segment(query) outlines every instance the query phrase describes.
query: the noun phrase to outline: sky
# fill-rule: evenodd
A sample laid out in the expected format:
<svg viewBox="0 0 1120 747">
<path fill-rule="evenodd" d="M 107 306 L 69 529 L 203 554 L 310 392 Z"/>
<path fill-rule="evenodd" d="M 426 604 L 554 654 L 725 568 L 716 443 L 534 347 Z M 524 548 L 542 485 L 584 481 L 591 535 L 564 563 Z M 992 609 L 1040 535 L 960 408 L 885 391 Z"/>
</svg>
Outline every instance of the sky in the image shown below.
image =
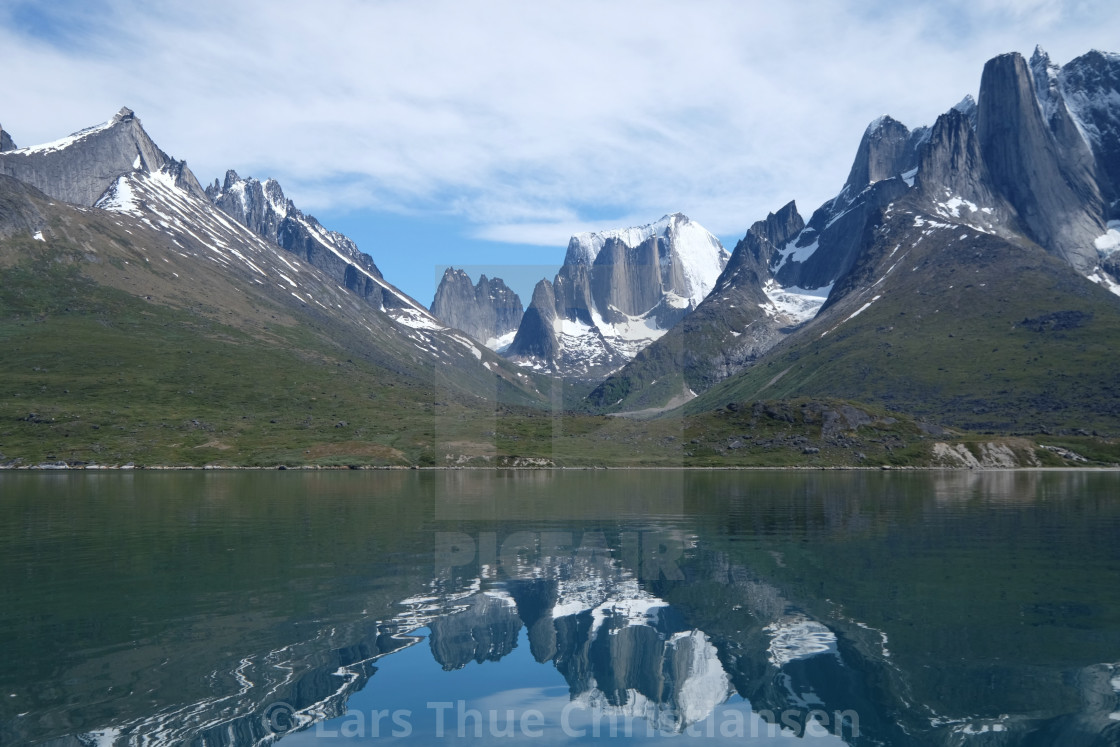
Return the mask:
<svg viewBox="0 0 1120 747">
<path fill-rule="evenodd" d="M 394 284 L 427 305 L 448 265 L 507 278 L 527 306 L 534 280 L 554 274 L 572 233 L 647 224 L 669 213 L 683 212 L 718 236 L 730 251 L 752 223 L 794 199 L 805 216 L 841 188 L 867 123 L 886 113 L 912 127 L 929 124 L 967 94 L 976 95 L 984 61 L 1011 50 L 1028 56 L 1039 43 L 1059 65 L 1093 48 L 1120 52 L 1120 4 L 1112 0 L 791 0 L 779 3 L 744 0 L 476 0 L 326 0 L 312 4 L 287 0 L 198 0 L 152 3 L 139 0 L 0 0 L 0 122 L 20 147 L 45 142 L 109 119 L 121 106 L 129 106 L 161 149 L 186 162 L 204 184 L 233 169 L 243 176 L 277 179 L 299 208 L 354 239 Z"/>
</svg>

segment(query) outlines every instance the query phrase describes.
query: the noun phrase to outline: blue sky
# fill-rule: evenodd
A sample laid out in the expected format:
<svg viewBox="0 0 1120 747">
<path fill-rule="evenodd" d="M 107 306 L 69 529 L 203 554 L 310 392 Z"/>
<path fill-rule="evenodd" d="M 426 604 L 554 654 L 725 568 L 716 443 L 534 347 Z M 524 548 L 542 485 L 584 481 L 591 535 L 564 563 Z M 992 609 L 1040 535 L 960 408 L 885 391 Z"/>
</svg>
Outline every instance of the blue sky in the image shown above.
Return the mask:
<svg viewBox="0 0 1120 747">
<path fill-rule="evenodd" d="M 332 0 L 312 5 L 284 0 L 145 2 L 131 0 L 27 2 L 0 0 L 0 57 L 5 72 L 0 121 L 20 146 L 44 142 L 108 119 L 122 104 L 134 109 L 155 141 L 207 183 L 232 168 L 244 176 L 276 177 L 299 207 L 354 238 L 392 281 L 427 305 L 442 267 L 450 264 L 521 277 L 511 282 L 527 303 L 534 277 L 552 274 L 573 232 L 649 223 L 670 212 L 684 212 L 732 246 L 752 223 L 794 198 L 804 215 L 840 189 L 866 123 L 886 112 L 911 126 L 929 123 L 968 93 L 975 94 L 984 61 L 999 53 L 1044 47 L 1059 64 L 1095 47 L 1117 52 L 1120 5 L 1110 0 L 946 0 L 939 2 L 820 0 L 780 3 L 739 0 L 568 0 L 564 1 Z"/>
</svg>

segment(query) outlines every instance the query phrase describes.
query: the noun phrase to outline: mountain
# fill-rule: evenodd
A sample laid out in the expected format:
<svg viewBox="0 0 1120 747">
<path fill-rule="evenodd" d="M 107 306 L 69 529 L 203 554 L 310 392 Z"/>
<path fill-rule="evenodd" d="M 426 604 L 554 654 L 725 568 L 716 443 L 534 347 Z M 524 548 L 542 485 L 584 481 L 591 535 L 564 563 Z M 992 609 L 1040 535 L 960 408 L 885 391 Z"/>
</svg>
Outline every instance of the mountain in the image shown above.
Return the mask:
<svg viewBox="0 0 1120 747">
<path fill-rule="evenodd" d="M 0 152 L 12 150 L 16 150 L 17 148 L 10 135 L 10 134 L 3 130 L 2 126 L 0 126 Z"/>
<path fill-rule="evenodd" d="M 1120 289 L 1115 272 L 1118 206 L 1114 199 L 1116 140 L 1101 136 L 1120 113 L 1120 56 L 1093 52 L 1058 69 L 1039 48 L 1029 62 L 1017 54 L 1001 55 L 986 64 L 975 108 L 961 105 L 943 114 L 923 135 L 914 170 L 887 175 L 912 163 L 908 158 L 895 162 L 882 183 L 901 194 L 870 209 L 862 231 L 850 237 L 855 251 L 842 260 L 849 268 L 838 277 L 820 314 L 741 374 L 716 387 L 688 406 L 698 410 L 731 400 L 796 396 L 834 396 L 870 402 L 959 426 L 984 430 L 1029 432 L 1095 430 L 1114 433 L 1120 420 L 1120 389 L 1114 383 L 1115 350 L 1120 343 Z"/>
<path fill-rule="evenodd" d="M 305 215 L 285 196 L 279 183 L 272 179 L 261 182 L 255 178 L 242 179 L 234 170 L 228 170 L 221 185 L 217 180 L 205 190 L 208 198 L 223 211 L 260 236 L 297 255 L 307 263 L 322 270 L 335 280 L 364 299 L 372 306 L 386 311 L 394 316 L 407 315 L 432 323 L 433 319 L 423 311 L 419 304 L 388 283 L 369 255 L 360 251 L 355 243 L 343 234 L 325 229 L 313 216 Z"/>
<path fill-rule="evenodd" d="M 618 368 L 698 306 L 711 291 L 729 256 L 716 237 L 682 214 L 672 214 L 646 226 L 577 235 L 570 239 L 564 263 L 553 281 L 542 280 L 534 290 L 533 298 L 505 355 L 523 365 L 577 379 L 594 380 Z"/>
<path fill-rule="evenodd" d="M 448 268 L 443 275 L 431 306 L 431 313 L 451 327 L 462 330 L 491 349 L 501 352 L 510 344 L 525 312 L 520 297 L 499 278 L 488 279 L 485 274 L 481 275 L 477 284 L 473 284 L 465 271 Z"/>
<path fill-rule="evenodd" d="M 250 229 L 211 202 L 187 167 L 158 150 L 131 111 L 123 110 L 110 121 L 51 144 L 0 153 L 0 181 L 0 326 L 7 341 L 1 401 L 4 422 L 20 424 L 4 438 L 8 458 L 120 463 L 132 460 L 190 464 L 231 459 L 237 463 L 276 463 L 323 459 L 405 464 L 436 459 L 440 435 L 436 406 L 492 416 L 499 402 L 536 406 L 543 400 L 532 377 L 433 317 L 426 309 L 389 284 L 344 236 L 326 231 L 286 201 L 255 213 L 279 227 L 278 237 L 304 237 L 288 249 Z"/>
<path fill-rule="evenodd" d="M 639 352 L 623 369 L 606 378 L 589 396 L 587 401 L 600 410 L 653 412 L 679 405 L 750 364 L 817 311 L 828 292 L 796 288 L 782 289 L 773 282 L 769 268 L 771 256 L 801 233 L 805 225 L 793 202 L 755 224 L 738 244 L 708 297 L 693 311 L 659 339 Z"/>
<path fill-rule="evenodd" d="M 898 175 L 912 171 L 919 149 L 928 135 L 928 127 L 914 132 L 887 115 L 872 122 L 864 132 L 846 183 L 837 196 L 821 205 L 806 224 L 793 201 L 753 225 L 738 243 L 713 292 L 676 329 L 646 349 L 630 363 L 603 381 L 587 399 L 592 409 L 619 412 L 655 412 L 676 406 L 749 366 L 819 311 L 836 280 L 851 269 L 876 212 L 909 190 L 909 181 Z"/>
<path fill-rule="evenodd" d="M 1038 48 L 1029 63 L 1017 54 L 999 56 L 985 65 L 978 100 L 967 97 L 928 126 L 912 130 L 887 115 L 877 119 L 865 130 L 844 187 L 800 228 L 791 205 L 753 226 L 737 247 L 716 291 L 672 333 L 655 343 L 593 391 L 588 404 L 598 410 L 628 411 L 666 408 L 762 362 L 772 377 L 786 368 L 772 370 L 771 359 L 788 348 L 830 346 L 834 340 L 809 342 L 839 307 L 855 312 L 840 301 L 846 297 L 872 299 L 896 280 L 875 264 L 884 234 L 895 236 L 895 245 L 934 244 L 924 233 L 932 225 L 959 227 L 1018 247 L 1020 255 L 989 249 L 1005 259 L 1003 278 L 991 278 L 984 287 L 1032 285 L 1023 275 L 1042 261 L 1030 253 L 1042 251 L 1059 261 L 1048 265 L 1057 276 L 1078 275 L 1070 292 L 1089 298 L 1091 291 L 1075 289 L 1089 281 L 1120 292 L 1117 276 L 1120 204 L 1116 201 L 1120 56 L 1094 51 L 1059 68 Z M 813 387 L 797 388 L 792 379 L 758 396 L 807 395 L 863 398 L 906 411 L 935 415 L 943 410 L 918 396 L 876 398 L 872 366 L 864 364 L 861 384 L 844 388 L 823 369 L 815 374 Z M 802 323 L 819 314 L 819 323 L 774 328 L 755 309 L 766 306 L 760 292 L 780 307 L 776 294 L 815 294 L 824 304 L 803 307 Z M 1075 309 L 1086 314 L 1084 299 L 1050 298 L 1051 307 L 1019 290 L 1014 307 L 1022 316 L 1007 323 Z M 962 417 L 956 405 L 943 411 L 959 423 L 1026 424 L 1026 413 L 1007 413 L 1004 419 Z M 915 270 L 912 304 L 939 297 L 929 275 Z M 735 396 L 755 396 L 769 380 L 761 371 L 744 375 L 754 385 L 735 389 Z M 893 360 L 880 362 L 905 379 L 907 366 L 918 368 L 932 361 Z M 985 273 L 972 265 L 977 258 L 951 253 L 959 272 Z M 977 313 L 998 317 L 987 296 L 975 299 Z M 994 324 L 981 337 L 997 346 L 1002 334 Z M 874 350 L 882 341 L 868 338 L 857 343 Z M 692 407 L 718 406 L 718 394 Z M 977 399 L 993 403 L 1001 400 L 976 391 Z M 1102 322 L 1111 312 L 1096 310 L 1093 318 Z"/>
<path fill-rule="evenodd" d="M 87 207 L 93 206 L 117 180 L 119 176 L 137 170 L 149 173 L 164 173 L 177 188 L 195 197 L 204 197 L 204 191 L 183 161 L 177 161 L 161 151 L 149 137 L 132 110 L 124 107 L 108 122 L 81 130 L 61 139 L 46 144 L 18 149 L 0 148 L 0 172 L 36 187 L 51 197 L 70 203 Z"/>
</svg>

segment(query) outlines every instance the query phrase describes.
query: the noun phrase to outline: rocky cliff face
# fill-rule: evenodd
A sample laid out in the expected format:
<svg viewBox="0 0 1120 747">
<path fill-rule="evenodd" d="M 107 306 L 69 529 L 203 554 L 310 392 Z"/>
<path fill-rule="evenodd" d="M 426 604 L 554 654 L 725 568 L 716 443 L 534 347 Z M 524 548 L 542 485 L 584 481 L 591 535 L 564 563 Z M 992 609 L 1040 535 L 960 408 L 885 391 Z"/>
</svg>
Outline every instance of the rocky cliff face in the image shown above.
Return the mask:
<svg viewBox="0 0 1120 747">
<path fill-rule="evenodd" d="M 12 150 L 16 150 L 17 148 L 10 135 L 0 125 L 0 152 Z"/>
<path fill-rule="evenodd" d="M 588 398 L 593 407 L 613 411 L 654 409 L 685 401 L 748 366 L 806 319 L 812 316 L 824 300 L 823 294 L 781 288 L 773 282 L 769 268 L 773 257 L 806 227 L 793 201 L 763 220 L 754 223 L 738 244 L 710 294 L 693 312 L 635 357 L 630 363 L 600 384 Z"/>
<path fill-rule="evenodd" d="M 871 123 L 863 135 L 848 179 L 840 193 L 815 211 L 803 229 L 783 244 L 776 245 L 769 257 L 770 271 L 778 285 L 787 288 L 826 289 L 850 268 L 860 248 L 860 241 L 871 218 L 883 207 L 909 190 L 908 178 L 917 162 L 919 149 L 929 135 L 928 128 L 920 128 L 914 132 L 890 117 L 884 116 Z"/>
<path fill-rule="evenodd" d="M 917 165 L 918 148 L 929 135 L 928 128 L 919 128 L 912 132 L 906 126 L 889 116 L 885 115 L 871 123 L 866 130 L 859 146 L 851 169 L 845 184 L 845 191 L 852 195 L 857 194 L 865 187 L 908 171 Z"/>
<path fill-rule="evenodd" d="M 522 319 L 524 311 L 520 298 L 499 278 L 491 279 L 482 274 L 477 284 L 472 283 L 468 275 L 462 270 L 448 268 L 440 282 L 431 306 L 431 313 L 450 326 L 466 332 L 492 349 L 500 351 L 509 345 Z"/>
<path fill-rule="evenodd" d="M 93 206 L 121 176 L 131 173 L 165 173 L 171 177 L 175 185 L 196 196 L 203 196 L 203 189 L 185 163 L 171 158 L 157 147 L 144 130 L 139 120 L 129 108 L 123 108 L 107 123 L 85 129 L 51 143 L 19 149 L 0 148 L 0 174 L 6 174 L 37 188 L 53 198 L 85 207 Z"/>
<path fill-rule="evenodd" d="M 525 311 L 509 350 L 514 354 L 530 360 L 536 359 L 544 361 L 555 360 L 560 352 L 556 330 L 558 326 L 557 301 L 553 284 L 546 279 L 542 279 L 535 287 L 529 308 Z"/>
<path fill-rule="evenodd" d="M 983 69 L 978 103 L 968 98 L 940 117 L 933 127 L 911 130 L 889 117 L 881 117 L 867 128 L 843 191 L 815 212 L 803 232 L 773 256 L 770 267 L 779 285 L 820 288 L 849 272 L 863 246 L 870 220 L 912 189 L 940 216 L 1008 238 L 1028 239 L 1063 259 L 1083 275 L 1091 276 L 1110 261 L 1110 250 L 1117 238 L 1108 239 L 1109 223 L 1120 214 L 1116 186 L 1120 177 L 1120 56 L 1093 51 L 1060 69 L 1038 48 L 1029 62 L 1016 52 L 994 58 Z"/>
<path fill-rule="evenodd" d="M 710 291 L 729 258 L 726 251 L 714 236 L 685 216 L 676 213 L 648 226 L 572 236 L 562 268 L 552 284 L 539 285 L 507 355 L 526 364 L 578 378 L 596 379 L 621 366 L 699 305 Z"/>
<path fill-rule="evenodd" d="M 1092 51 L 1071 61 L 1059 70 L 1057 76 L 1060 91 L 1068 109 L 1075 119 L 1091 148 L 1095 160 L 1097 181 L 1106 202 L 1109 220 L 1120 220 L 1120 55 Z"/>
<path fill-rule="evenodd" d="M 1014 208 L 1020 224 L 1029 237 L 1086 275 L 1098 264 L 1093 239 L 1105 233 L 1102 198 L 1094 177 L 1094 157 L 1065 105 L 1048 59 L 1037 50 L 1031 68 L 1020 54 L 1002 55 L 986 63 L 981 83 L 977 129 L 981 152 L 995 190 Z"/>
<path fill-rule="evenodd" d="M 0 175 L 0 239 L 19 234 L 41 235 L 41 230 L 47 221 L 33 200 L 29 199 L 29 193 L 38 193 L 35 189 L 11 177 Z"/>
<path fill-rule="evenodd" d="M 327 339 L 332 348 L 373 359 L 385 375 L 426 382 L 437 365 L 443 387 L 484 399 L 512 395 L 523 403 L 540 401 L 530 377 L 457 331 L 445 328 L 427 309 L 385 281 L 371 260 L 346 237 L 326 229 L 291 205 L 276 182 L 259 183 L 227 174 L 226 190 L 217 185 L 211 193 L 231 211 L 221 210 L 199 186 L 183 163 L 167 156 L 154 145 L 132 112 L 124 110 L 111 121 L 47 145 L 0 153 L 0 166 L 23 174 L 28 181 L 0 173 L 0 235 L 25 234 L 14 246 L 18 256 L 39 239 L 54 251 L 57 243 L 88 248 L 76 261 L 97 282 L 172 308 L 203 308 L 224 320 L 237 319 L 259 330 L 270 324 L 290 325 L 316 341 Z M 93 208 L 68 205 L 60 195 L 93 202 Z"/>
<path fill-rule="evenodd" d="M 1120 294 L 1120 201 L 1120 55 L 1092 52 L 1060 68 L 1038 49 L 1029 63 L 1017 53 L 996 57 L 984 67 L 978 103 L 969 96 L 937 119 L 935 125 L 912 130 L 887 115 L 873 121 L 864 133 L 845 184 L 837 196 L 823 204 L 803 226 L 792 204 L 749 229 L 709 298 L 673 330 L 596 389 L 590 398 L 594 407 L 619 410 L 665 406 L 750 367 L 774 346 L 798 331 L 795 327 L 847 297 L 884 282 L 882 272 L 873 278 L 866 269 L 877 264 L 868 253 L 876 245 L 892 207 L 904 202 L 919 214 L 936 216 L 940 225 L 965 227 L 1021 245 L 1040 246 L 1087 278 Z M 758 309 L 772 309 L 760 319 Z M 894 268 L 897 257 L 882 270 Z"/>
<path fill-rule="evenodd" d="M 326 229 L 312 216 L 305 214 L 286 198 L 280 185 L 273 178 L 262 182 L 254 178 L 243 179 L 231 169 L 220 184 L 217 180 L 205 190 L 206 197 L 223 211 L 260 236 L 299 256 L 304 260 L 328 273 L 335 280 L 360 296 L 375 308 L 413 311 L 420 306 L 386 281 L 370 255 L 361 251 L 353 241 L 341 233 Z"/>
</svg>

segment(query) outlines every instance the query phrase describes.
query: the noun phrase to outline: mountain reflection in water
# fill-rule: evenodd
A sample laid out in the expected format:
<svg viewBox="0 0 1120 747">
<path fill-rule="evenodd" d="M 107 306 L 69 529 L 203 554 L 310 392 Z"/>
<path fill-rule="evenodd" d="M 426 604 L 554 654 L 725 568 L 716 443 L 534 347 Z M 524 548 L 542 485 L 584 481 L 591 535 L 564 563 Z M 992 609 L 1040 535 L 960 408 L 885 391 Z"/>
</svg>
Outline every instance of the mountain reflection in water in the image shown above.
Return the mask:
<svg viewBox="0 0 1120 747">
<path fill-rule="evenodd" d="M 603 737 L 640 743 L 670 735 L 716 742 L 812 740 L 822 744 L 1120 744 L 1120 565 L 1117 475 L 674 475 L 660 504 L 647 482 L 638 506 L 624 498 L 628 476 L 577 477 L 559 474 L 486 485 L 494 476 L 336 476 L 294 489 L 290 480 L 211 476 L 177 494 L 151 476 L 54 483 L 48 496 L 25 486 L 22 500 L 8 490 L 0 544 L 10 567 L 28 570 L 6 578 L 4 686 L 13 696 L 0 706 L 0 737 L 4 744 L 87 745 L 230 745 L 384 740 L 396 734 L 419 744 L 463 735 L 477 742 L 585 743 Z M 519 509 L 494 516 L 486 496 L 519 491 Z M 82 587 L 96 628 L 66 622 Z M 26 643 L 58 639 L 57 654 Z M 446 497 L 466 479 L 463 504 Z"/>
</svg>

